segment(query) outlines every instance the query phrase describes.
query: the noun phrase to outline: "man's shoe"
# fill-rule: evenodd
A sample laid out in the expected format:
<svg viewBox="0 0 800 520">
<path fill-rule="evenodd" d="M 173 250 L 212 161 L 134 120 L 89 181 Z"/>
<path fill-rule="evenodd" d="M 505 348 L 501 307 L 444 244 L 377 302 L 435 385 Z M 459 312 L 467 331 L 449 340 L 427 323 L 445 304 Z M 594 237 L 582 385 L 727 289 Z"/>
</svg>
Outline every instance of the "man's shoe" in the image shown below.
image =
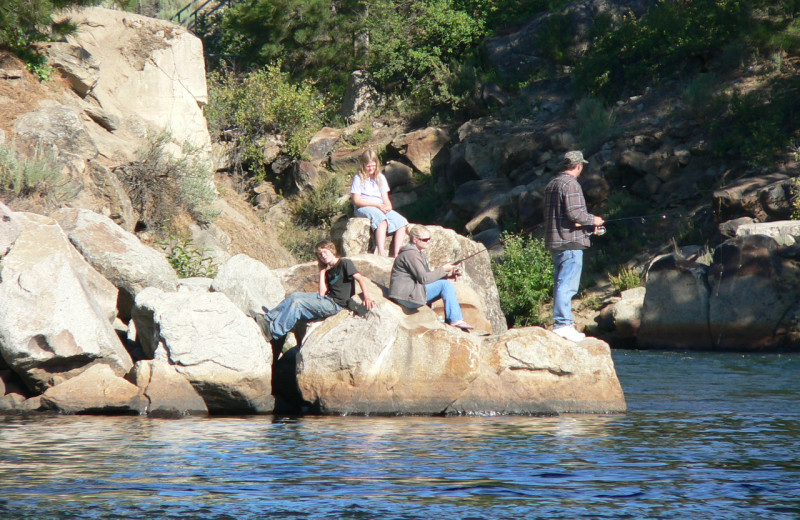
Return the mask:
<svg viewBox="0 0 800 520">
<path fill-rule="evenodd" d="M 585 334 L 581 333 L 576 330 L 574 326 L 569 325 L 552 329 L 554 333 L 564 338 L 577 343 L 581 341 L 586 338 Z"/>
<path fill-rule="evenodd" d="M 466 322 L 462 319 L 454 322 L 450 323 L 451 326 L 457 327 L 465 331 L 469 331 L 474 329 L 474 327 Z"/>
<path fill-rule="evenodd" d="M 274 340 L 271 330 L 271 326 L 272 320 L 265 314 L 256 314 L 255 319 L 262 331 L 268 342 Z"/>
</svg>

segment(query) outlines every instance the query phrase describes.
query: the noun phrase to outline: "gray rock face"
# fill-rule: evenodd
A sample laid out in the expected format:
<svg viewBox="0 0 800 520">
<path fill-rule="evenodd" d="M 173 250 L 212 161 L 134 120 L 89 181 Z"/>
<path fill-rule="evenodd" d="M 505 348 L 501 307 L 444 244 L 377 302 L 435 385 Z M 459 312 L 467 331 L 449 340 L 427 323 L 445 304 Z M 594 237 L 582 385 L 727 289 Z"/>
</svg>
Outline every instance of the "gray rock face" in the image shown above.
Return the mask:
<svg viewBox="0 0 800 520">
<path fill-rule="evenodd" d="M 715 248 L 711 267 L 669 255 L 654 261 L 648 273 L 638 344 L 644 347 L 739 351 L 796 349 L 800 344 L 800 298 L 800 262 L 787 256 L 772 238 L 762 235 L 736 237 Z"/>
<path fill-rule="evenodd" d="M 774 199 L 780 191 L 786 199 L 786 184 L 791 181 L 785 174 L 776 173 L 758 177 L 749 177 L 738 180 L 713 192 L 713 204 L 722 218 L 733 218 L 748 215 L 764 221 L 773 216 L 780 218 L 788 218 L 788 213 L 775 212 L 781 205 Z"/>
<path fill-rule="evenodd" d="M 40 109 L 20 116 L 14 124 L 14 131 L 20 139 L 35 143 L 39 142 L 56 146 L 59 150 L 90 159 L 96 157 L 99 152 L 94 141 L 86 129 L 77 112 L 70 107 L 63 105 L 57 105 Z"/>
<path fill-rule="evenodd" d="M 793 259 L 782 257 L 780 246 L 771 238 L 761 234 L 730 239 L 715 249 L 711 268 L 709 272 L 709 285 L 712 290 L 709 306 L 709 329 L 716 348 L 723 350 L 750 350 L 795 348 L 800 346 L 800 263 Z"/>
<path fill-rule="evenodd" d="M 23 378 L 30 390 L 41 391 L 77 375 L 93 364 L 108 364 L 116 375 L 123 376 L 132 366 L 132 362 L 113 329 L 112 322 L 116 314 L 117 289 L 94 270 L 73 247 L 59 227 L 50 218 L 29 214 L 17 214 L 24 227 L 8 255 L 3 257 L 0 288 L 0 352 L 10 367 Z"/>
<path fill-rule="evenodd" d="M 621 299 L 613 307 L 612 314 L 615 327 L 615 336 L 620 339 L 624 339 L 635 338 L 638 334 L 641 325 L 642 311 L 646 291 L 645 287 L 638 287 L 622 292 Z"/>
<path fill-rule="evenodd" d="M 120 311 L 125 319 L 129 318 L 134 296 L 147 287 L 154 287 L 167 291 L 177 290 L 178 277 L 162 253 L 141 243 L 135 235 L 124 230 L 107 217 L 88 210 L 64 208 L 55 212 L 52 216 L 66 233 L 72 243 L 93 267 L 120 290 Z"/>
<path fill-rule="evenodd" d="M 558 12 L 548 12 L 529 22 L 517 32 L 490 39 L 484 44 L 484 50 L 489 60 L 497 69 L 501 76 L 509 80 L 526 78 L 543 65 L 542 51 L 538 39 L 540 33 L 548 29 L 548 20 L 552 17 L 562 15 Z M 605 15 L 617 20 L 628 12 L 640 17 L 654 2 L 650 0 L 638 0 L 611 2 L 604 0 L 585 0 L 571 4 L 562 12 L 571 18 L 571 31 L 574 35 L 572 44 L 578 52 L 583 52 L 588 44 L 587 39 L 598 15 Z"/>
<path fill-rule="evenodd" d="M 389 302 L 381 302 L 366 321 L 342 313 L 327 320 L 311 332 L 297 355 L 298 386 L 304 399 L 317 404 L 324 413 L 349 414 L 532 413 L 589 412 L 621 411 L 625 409 L 624 397 L 614 371 L 608 346 L 597 340 L 589 340 L 579 345 L 569 343 L 546 331 L 534 328 L 510 331 L 500 336 L 477 337 L 441 323 L 433 312 L 424 307 L 407 317 L 399 307 Z"/>
<path fill-rule="evenodd" d="M 780 246 L 789 246 L 797 243 L 800 238 L 800 221 L 792 220 L 790 221 L 784 221 L 757 223 L 753 222 L 740 224 L 736 229 L 735 234 L 737 236 L 764 235 L 774 239 Z"/>
<path fill-rule="evenodd" d="M 65 42 L 52 42 L 47 47 L 47 54 L 53 66 L 60 70 L 69 82 L 73 90 L 82 97 L 86 96 L 97 83 L 99 75 L 99 63 L 87 50 L 82 47 Z"/>
<path fill-rule="evenodd" d="M 262 306 L 271 309 L 276 306 L 285 298 L 286 294 L 279 278 L 263 264 L 243 254 L 239 254 L 228 260 L 220 269 L 211 286 L 211 290 L 223 293 L 246 315 L 253 316 L 257 313 L 263 313 Z"/>
<path fill-rule="evenodd" d="M 133 317 L 139 339 L 147 355 L 170 364 L 189 381 L 202 397 L 210 413 L 270 413 L 275 405 L 271 393 L 271 375 L 272 351 L 255 321 L 244 315 L 224 294 L 190 292 L 167 293 L 155 288 L 148 288 L 137 294 Z"/>
<path fill-rule="evenodd" d="M 444 129 L 438 128 L 427 128 L 402 135 L 392 141 L 391 146 L 393 150 L 406 158 L 413 166 L 418 171 L 426 174 L 430 174 L 432 165 L 434 160 L 443 148 L 449 144 L 450 138 L 448 134 Z"/>
<path fill-rule="evenodd" d="M 101 211 L 127 232 L 133 232 L 139 217 L 135 211 L 123 184 L 115 173 L 111 171 L 97 161 L 89 161 L 88 172 L 99 200 L 98 206 L 103 209 Z"/>
<path fill-rule="evenodd" d="M 708 318 L 709 288 L 707 284 L 707 276 L 708 266 L 694 262 L 685 262 L 674 255 L 667 255 L 654 261 L 647 272 L 646 291 L 642 311 L 642 320 L 637 339 L 639 346 L 658 348 L 690 348 L 711 349 L 712 341 L 708 328 Z"/>
<path fill-rule="evenodd" d="M 0 200 L 0 257 L 4 256 L 10 249 L 18 237 L 22 230 L 22 226 L 16 219 L 13 212 L 4 204 Z"/>
<path fill-rule="evenodd" d="M 342 130 L 334 128 L 325 127 L 314 135 L 309 142 L 306 153 L 314 164 L 324 163 L 331 152 L 336 144 L 341 138 L 342 134 Z"/>
<path fill-rule="evenodd" d="M 208 415 L 208 409 L 203 399 L 186 378 L 178 372 L 174 366 L 162 360 L 144 360 L 136 363 L 132 373 L 133 379 L 147 401 L 146 413 L 150 416 L 163 417 L 177 417 L 189 415 Z"/>
<path fill-rule="evenodd" d="M 145 412 L 147 403 L 137 386 L 115 374 L 108 365 L 99 364 L 91 367 L 79 375 L 48 389 L 41 397 L 41 406 L 45 409 L 71 414 L 89 413 L 116 414 L 141 414 Z"/>
<path fill-rule="evenodd" d="M 382 103 L 382 99 L 380 95 L 373 85 L 367 72 L 361 70 L 352 72 L 344 96 L 340 113 L 344 119 L 353 122 L 359 121 L 365 117 L 374 109 Z"/>
</svg>

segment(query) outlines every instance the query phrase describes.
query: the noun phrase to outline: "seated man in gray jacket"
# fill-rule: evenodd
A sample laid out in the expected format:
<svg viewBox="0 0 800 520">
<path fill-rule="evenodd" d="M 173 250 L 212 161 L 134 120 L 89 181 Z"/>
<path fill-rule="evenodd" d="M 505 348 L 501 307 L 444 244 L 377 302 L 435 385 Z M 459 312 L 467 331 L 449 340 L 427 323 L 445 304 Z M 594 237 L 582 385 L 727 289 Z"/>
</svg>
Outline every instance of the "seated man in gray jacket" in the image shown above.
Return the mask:
<svg viewBox="0 0 800 520">
<path fill-rule="evenodd" d="M 444 301 L 446 322 L 465 331 L 475 328 L 463 320 L 461 309 L 456 296 L 455 286 L 447 279 L 457 277 L 458 271 L 455 265 L 448 263 L 437 269 L 432 271 L 429 267 L 427 259 L 423 252 L 428 247 L 431 235 L 428 229 L 420 225 L 415 225 L 408 234 L 410 242 L 401 249 L 394 262 L 391 274 L 389 297 L 399 304 L 412 309 L 431 303 L 441 297 Z"/>
</svg>

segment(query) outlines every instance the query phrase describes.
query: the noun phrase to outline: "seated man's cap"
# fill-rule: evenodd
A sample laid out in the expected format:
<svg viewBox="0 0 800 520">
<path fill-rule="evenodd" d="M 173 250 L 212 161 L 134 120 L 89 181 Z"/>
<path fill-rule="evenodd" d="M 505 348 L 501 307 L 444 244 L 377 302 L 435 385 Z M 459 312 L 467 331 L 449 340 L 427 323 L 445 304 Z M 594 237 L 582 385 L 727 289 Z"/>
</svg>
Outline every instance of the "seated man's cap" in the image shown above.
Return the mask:
<svg viewBox="0 0 800 520">
<path fill-rule="evenodd" d="M 568 169 L 572 169 L 579 164 L 588 164 L 588 161 L 585 160 L 581 151 L 569 151 L 564 154 L 563 159 L 563 166 Z"/>
</svg>

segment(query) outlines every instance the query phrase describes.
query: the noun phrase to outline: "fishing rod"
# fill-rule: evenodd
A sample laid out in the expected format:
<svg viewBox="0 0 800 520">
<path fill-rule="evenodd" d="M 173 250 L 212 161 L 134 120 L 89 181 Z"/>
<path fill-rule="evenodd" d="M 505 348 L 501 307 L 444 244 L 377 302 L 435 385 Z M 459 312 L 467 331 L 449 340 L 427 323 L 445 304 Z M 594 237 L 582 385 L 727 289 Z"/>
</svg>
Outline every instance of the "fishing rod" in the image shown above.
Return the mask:
<svg viewBox="0 0 800 520">
<path fill-rule="evenodd" d="M 603 236 L 606 232 L 605 224 L 612 222 L 618 222 L 628 220 L 639 220 L 641 224 L 646 224 L 648 219 L 651 219 L 657 217 L 663 221 L 670 217 L 665 213 L 654 213 L 652 214 L 623 217 L 614 218 L 605 220 L 603 224 L 595 227 L 595 229 L 590 233 L 597 236 Z"/>
<path fill-rule="evenodd" d="M 477 255 L 488 251 L 498 245 L 502 244 L 510 239 L 523 234 L 531 231 L 539 225 L 535 226 L 532 226 L 510 235 L 503 239 L 500 239 L 484 247 L 484 249 L 480 250 L 452 263 L 455 266 Z"/>
<path fill-rule="evenodd" d="M 603 236 L 606 232 L 605 224 L 609 222 L 616 222 L 628 220 L 640 220 L 643 225 L 647 220 L 658 216 L 661 220 L 665 220 L 670 217 L 665 213 L 655 213 L 644 215 L 620 217 L 604 220 L 604 224 L 599 226 L 592 226 L 596 229 L 590 233 L 597 236 Z M 451 263 L 455 266 L 477 255 L 488 251 L 496 246 L 501 244 L 513 237 L 523 234 L 533 229 L 538 226 L 534 226 L 509 236 L 505 239 L 501 239 L 487 246 L 483 249 Z M 578 227 L 591 227 L 589 226 L 582 226 L 578 225 Z"/>
</svg>

